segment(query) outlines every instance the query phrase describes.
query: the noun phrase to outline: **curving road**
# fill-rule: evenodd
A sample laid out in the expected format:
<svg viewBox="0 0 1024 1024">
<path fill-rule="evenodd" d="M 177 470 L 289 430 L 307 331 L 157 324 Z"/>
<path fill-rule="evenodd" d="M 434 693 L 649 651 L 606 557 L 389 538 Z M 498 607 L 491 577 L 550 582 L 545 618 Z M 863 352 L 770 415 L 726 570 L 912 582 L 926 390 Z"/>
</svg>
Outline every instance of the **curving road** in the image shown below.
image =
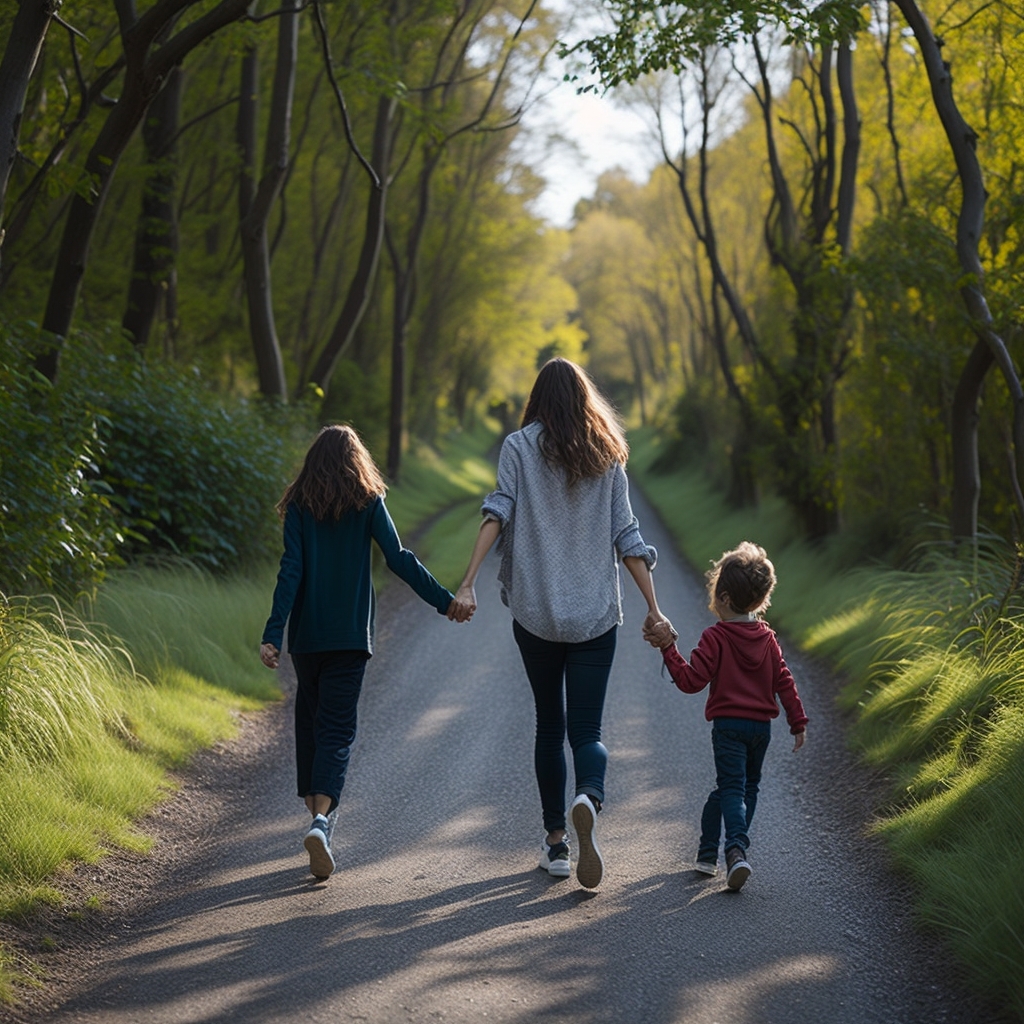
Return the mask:
<svg viewBox="0 0 1024 1024">
<path fill-rule="evenodd" d="M 479 613 L 468 627 L 450 624 L 396 584 L 381 602 L 379 649 L 367 673 L 357 742 L 335 841 L 340 871 L 325 885 L 311 883 L 300 843 L 306 814 L 293 794 L 288 713 L 283 705 L 256 716 L 257 750 L 240 761 L 229 750 L 209 759 L 196 785 L 209 820 L 197 828 L 188 857 L 166 872 L 144 910 L 120 924 L 117 936 L 91 958 L 87 973 L 44 1018 L 56 1024 L 175 1024 L 179 1022 L 499 1022 L 572 1021 L 657 1024 L 979 1024 L 993 1017 L 949 982 L 949 957 L 912 926 L 907 895 L 887 869 L 880 846 L 861 835 L 873 795 L 844 751 L 829 678 L 788 653 L 811 719 L 808 746 L 794 756 L 784 727 L 777 727 L 752 835 L 753 877 L 739 895 L 688 870 L 700 808 L 714 777 L 702 698 L 682 696 L 659 671 L 661 657 L 638 639 L 643 605 L 630 583 L 610 692 L 605 737 L 611 752 L 608 798 L 598 829 L 608 868 L 596 893 L 535 869 L 542 829 L 532 773 L 532 709 L 506 610 L 498 601 L 494 559 L 481 572 Z M 656 577 L 661 604 L 678 627 L 686 651 L 709 620 L 700 583 L 673 553 L 666 535 L 636 494 L 644 534 L 662 551 Z"/>
</svg>

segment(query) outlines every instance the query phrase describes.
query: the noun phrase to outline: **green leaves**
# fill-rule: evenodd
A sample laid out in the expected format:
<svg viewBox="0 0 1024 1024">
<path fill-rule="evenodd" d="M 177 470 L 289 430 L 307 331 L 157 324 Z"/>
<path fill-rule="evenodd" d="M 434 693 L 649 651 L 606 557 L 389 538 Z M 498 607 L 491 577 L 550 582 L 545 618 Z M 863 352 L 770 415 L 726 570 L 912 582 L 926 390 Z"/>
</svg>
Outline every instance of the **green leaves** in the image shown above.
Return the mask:
<svg viewBox="0 0 1024 1024">
<path fill-rule="evenodd" d="M 60 382 L 54 387 L 33 371 L 31 331 L 3 328 L 0 337 L 0 591 L 53 590 L 70 599 L 98 584 L 110 566 L 140 555 L 181 555 L 216 570 L 229 569 L 278 542 L 272 507 L 283 486 L 289 459 L 288 429 L 305 418 L 304 407 L 289 413 L 213 393 L 195 373 L 146 362 L 124 343 L 73 337 L 66 348 Z"/>
<path fill-rule="evenodd" d="M 793 0 L 705 0 L 701 2 L 664 4 L 653 0 L 608 0 L 606 7 L 615 26 L 611 30 L 562 49 L 561 55 L 586 54 L 588 70 L 604 89 L 633 82 L 646 73 L 669 69 L 678 73 L 688 62 L 696 60 L 712 45 L 729 45 L 769 27 L 785 28 L 785 42 L 830 42 L 852 37 L 863 28 L 865 23 L 860 4 L 849 0 L 827 0 L 809 4 Z M 599 86 L 588 83 L 582 91 L 594 91 Z"/>
</svg>

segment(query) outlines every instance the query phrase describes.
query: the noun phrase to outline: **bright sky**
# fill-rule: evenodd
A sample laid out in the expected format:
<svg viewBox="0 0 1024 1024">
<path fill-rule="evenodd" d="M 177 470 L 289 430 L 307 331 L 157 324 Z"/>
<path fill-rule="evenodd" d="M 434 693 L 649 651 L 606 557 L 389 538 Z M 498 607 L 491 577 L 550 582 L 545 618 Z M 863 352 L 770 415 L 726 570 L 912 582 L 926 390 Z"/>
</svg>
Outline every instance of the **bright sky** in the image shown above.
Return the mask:
<svg viewBox="0 0 1024 1024">
<path fill-rule="evenodd" d="M 619 105 L 610 97 L 592 93 L 577 95 L 577 84 L 560 80 L 568 70 L 575 70 L 552 53 L 542 81 L 535 87 L 534 100 L 524 113 L 520 138 L 525 159 L 549 184 L 536 206 L 537 212 L 555 225 L 569 226 L 578 199 L 592 195 L 599 174 L 618 166 L 639 182 L 644 182 L 661 158 L 640 115 Z M 572 42 L 598 32 L 607 19 L 599 0 L 543 0 L 544 6 L 558 13 L 564 20 L 565 41 Z"/>
<path fill-rule="evenodd" d="M 581 198 L 592 195 L 597 178 L 603 171 L 619 166 L 638 182 L 645 181 L 660 157 L 653 147 L 649 132 L 639 114 L 621 108 L 610 98 L 592 94 L 577 95 L 574 83 L 560 83 L 525 114 L 522 124 L 531 139 L 527 148 L 530 163 L 549 183 L 537 205 L 537 212 L 556 225 L 568 227 L 576 203 Z"/>
</svg>

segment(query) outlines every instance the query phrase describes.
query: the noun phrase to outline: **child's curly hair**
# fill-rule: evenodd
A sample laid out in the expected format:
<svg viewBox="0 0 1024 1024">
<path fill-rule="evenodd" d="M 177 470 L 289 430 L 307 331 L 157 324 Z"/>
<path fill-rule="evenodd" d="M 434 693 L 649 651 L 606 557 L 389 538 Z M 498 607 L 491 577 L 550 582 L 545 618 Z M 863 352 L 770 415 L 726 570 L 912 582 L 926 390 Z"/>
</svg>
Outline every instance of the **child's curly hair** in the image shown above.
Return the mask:
<svg viewBox="0 0 1024 1024">
<path fill-rule="evenodd" d="M 771 596 L 777 581 L 773 564 L 762 547 L 749 541 L 744 541 L 735 548 L 722 554 L 706 574 L 709 605 L 714 611 L 715 599 L 727 605 L 736 613 L 762 612 L 769 606 Z"/>
</svg>

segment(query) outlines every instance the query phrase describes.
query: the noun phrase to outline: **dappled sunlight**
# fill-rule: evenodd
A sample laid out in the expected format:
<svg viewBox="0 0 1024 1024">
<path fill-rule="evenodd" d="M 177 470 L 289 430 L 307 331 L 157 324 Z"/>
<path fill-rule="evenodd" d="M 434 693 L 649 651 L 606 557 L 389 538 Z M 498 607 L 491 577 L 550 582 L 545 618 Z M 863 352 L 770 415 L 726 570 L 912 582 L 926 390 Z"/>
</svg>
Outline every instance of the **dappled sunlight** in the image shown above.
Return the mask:
<svg viewBox="0 0 1024 1024">
<path fill-rule="evenodd" d="M 780 988 L 827 982 L 840 974 L 840 964 L 835 957 L 824 955 L 798 955 L 782 959 L 746 972 L 733 972 L 728 977 L 711 982 L 693 985 L 685 992 L 685 998 L 679 1005 L 679 1020 L 686 1020 L 689 1009 L 700 1006 L 702 1018 L 727 1024 L 764 1024 L 764 1002 Z"/>
<path fill-rule="evenodd" d="M 439 736 L 445 728 L 461 714 L 465 713 L 465 707 L 461 705 L 455 706 L 438 706 L 429 708 L 421 714 L 406 735 L 406 741 L 433 739 Z"/>
</svg>

